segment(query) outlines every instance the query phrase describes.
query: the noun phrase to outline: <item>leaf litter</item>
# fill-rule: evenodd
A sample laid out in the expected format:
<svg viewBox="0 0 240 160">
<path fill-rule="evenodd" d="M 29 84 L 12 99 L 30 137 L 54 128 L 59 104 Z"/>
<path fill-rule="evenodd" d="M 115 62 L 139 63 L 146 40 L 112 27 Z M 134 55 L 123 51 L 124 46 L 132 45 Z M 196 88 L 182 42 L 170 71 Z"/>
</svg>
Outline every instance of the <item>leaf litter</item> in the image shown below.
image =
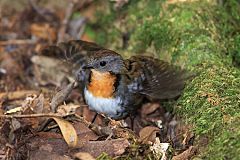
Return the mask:
<svg viewBox="0 0 240 160">
<path fill-rule="evenodd" d="M 134 120 L 133 130 L 130 129 L 130 119 L 119 121 L 115 121 L 101 115 L 98 115 L 95 123 L 90 123 L 96 113 L 89 110 L 82 97 L 80 90 L 74 84 L 74 77 L 69 66 L 55 58 L 41 55 L 39 51 L 46 46 L 61 40 L 75 39 L 83 37 L 89 37 L 83 32 L 88 18 L 91 19 L 95 13 L 91 13 L 89 17 L 82 17 L 74 20 L 74 24 L 78 24 L 77 28 L 73 24 L 71 16 L 78 8 L 86 10 L 89 8 L 93 8 L 97 5 L 90 0 L 83 1 L 79 7 L 78 1 L 74 1 L 67 7 L 62 6 L 59 10 L 51 11 L 45 7 L 40 7 L 37 2 L 30 0 L 28 5 L 20 11 L 14 10 L 12 14 L 2 13 L 0 28 L 4 29 L 4 33 L 0 37 L 0 120 L 0 159 L 43 159 L 61 159 L 65 160 L 74 159 L 94 159 L 98 157 L 127 158 L 132 158 L 134 157 L 139 159 L 152 157 L 154 159 L 167 159 L 173 156 L 173 159 L 190 158 L 196 153 L 197 149 L 193 144 L 194 136 L 191 131 L 191 127 L 184 124 L 171 113 L 166 111 L 160 102 L 144 103 L 138 114 Z M 129 1 L 117 1 L 116 8 L 120 7 Z M 62 8 L 66 9 L 63 17 Z M 74 34 L 70 32 L 72 26 Z M 174 151 L 169 151 L 172 147 Z"/>
</svg>

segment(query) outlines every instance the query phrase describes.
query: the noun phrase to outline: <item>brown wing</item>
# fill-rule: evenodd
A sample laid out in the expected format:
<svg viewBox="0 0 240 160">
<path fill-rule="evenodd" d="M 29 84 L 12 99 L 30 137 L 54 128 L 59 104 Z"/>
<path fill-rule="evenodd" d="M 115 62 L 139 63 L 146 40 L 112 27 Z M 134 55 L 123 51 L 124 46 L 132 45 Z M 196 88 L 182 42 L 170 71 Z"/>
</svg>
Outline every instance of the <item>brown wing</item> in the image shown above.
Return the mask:
<svg viewBox="0 0 240 160">
<path fill-rule="evenodd" d="M 76 63 L 80 63 L 84 62 L 87 56 L 89 56 L 95 52 L 100 50 L 104 48 L 102 47 L 97 45 L 97 44 L 90 42 L 79 40 L 73 40 L 66 42 L 62 42 L 57 45 L 48 46 L 47 48 L 43 49 L 41 53 L 44 55 L 53 57 L 60 58 L 64 60 L 68 61 L 75 64 Z"/>
<path fill-rule="evenodd" d="M 49 46 L 45 48 L 41 51 L 42 55 L 48 56 L 61 59 L 69 65 L 71 66 L 73 74 L 75 74 L 77 80 L 81 82 L 86 80 L 87 78 L 88 80 L 89 73 L 85 73 L 89 71 L 82 70 L 82 66 L 85 66 L 87 62 L 87 58 L 98 51 L 99 51 L 105 48 L 101 47 L 94 43 L 80 40 L 71 40 L 71 41 L 59 43 L 60 44 L 56 45 Z"/>
<path fill-rule="evenodd" d="M 170 65 L 166 62 L 150 57 L 144 56 L 135 56 L 130 58 L 130 62 L 132 73 L 135 70 L 138 75 L 132 76 L 135 77 L 133 83 L 129 85 L 133 92 L 139 92 L 152 98 L 157 99 L 169 99 L 174 98 L 180 95 L 182 90 L 183 90 L 187 77 L 186 71 L 180 69 L 174 66 Z"/>
</svg>

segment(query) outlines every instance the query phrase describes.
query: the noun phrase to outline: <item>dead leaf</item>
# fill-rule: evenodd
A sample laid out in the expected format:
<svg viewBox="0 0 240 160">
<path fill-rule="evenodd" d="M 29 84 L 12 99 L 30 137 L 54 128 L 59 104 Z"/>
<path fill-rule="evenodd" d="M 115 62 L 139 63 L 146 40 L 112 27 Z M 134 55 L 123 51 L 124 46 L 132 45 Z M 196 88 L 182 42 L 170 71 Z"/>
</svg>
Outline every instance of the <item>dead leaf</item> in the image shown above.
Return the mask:
<svg viewBox="0 0 240 160">
<path fill-rule="evenodd" d="M 173 160 L 184 160 L 182 159 L 187 160 L 188 160 L 195 155 L 197 151 L 197 147 L 193 146 L 190 146 L 189 148 L 180 154 L 173 157 Z"/>
<path fill-rule="evenodd" d="M 154 154 L 154 156 L 156 159 L 160 159 L 161 157 L 161 160 L 165 160 L 169 159 L 166 157 L 168 156 L 167 153 L 168 150 L 170 145 L 169 143 L 160 143 L 160 141 L 158 137 L 157 137 L 154 143 L 150 148 L 150 150 L 152 150 Z"/>
<path fill-rule="evenodd" d="M 160 104 L 156 103 L 146 103 L 148 104 L 144 104 L 141 109 L 141 115 L 145 116 L 152 113 L 157 110 L 160 106 Z"/>
<path fill-rule="evenodd" d="M 84 143 L 85 142 L 92 140 L 96 140 L 100 137 L 97 135 L 90 129 L 84 124 L 82 122 L 78 122 L 73 124 L 78 136 L 79 140 Z"/>
<path fill-rule="evenodd" d="M 21 112 L 23 109 L 23 107 L 18 107 L 11 109 L 5 112 L 7 113 L 4 114 L 10 114 L 18 112 Z"/>
<path fill-rule="evenodd" d="M 38 135 L 34 137 L 30 139 L 28 145 L 29 143 L 30 150 L 29 148 L 30 153 L 34 154 L 34 152 L 43 151 L 48 151 L 53 154 L 63 155 L 67 155 L 67 153 L 69 149 L 68 145 L 66 143 L 63 139 L 61 134 L 53 132 L 40 132 L 36 134 Z M 44 159 L 46 158 L 41 158 Z"/>
<path fill-rule="evenodd" d="M 74 158 L 80 160 L 95 160 L 95 158 L 90 154 L 86 152 L 81 152 L 74 154 Z"/>
<path fill-rule="evenodd" d="M 124 139 L 112 139 L 114 140 L 102 141 L 89 141 L 85 143 L 86 144 L 77 151 L 81 152 L 85 152 L 90 153 L 93 157 L 97 157 L 103 153 L 104 152 L 108 154 L 110 156 L 118 156 L 124 153 L 126 148 L 129 147 L 130 144 L 128 140 Z"/>
<path fill-rule="evenodd" d="M 30 28 L 31 35 L 44 39 L 49 40 L 52 42 L 56 40 L 57 36 L 55 28 L 51 27 L 48 23 L 41 24 L 37 24 L 35 23 L 31 25 Z"/>
<path fill-rule="evenodd" d="M 77 134 L 75 130 L 75 129 L 71 123 L 65 120 L 58 118 L 54 117 L 53 119 L 54 119 L 60 128 L 60 129 L 65 140 L 69 147 L 76 147 L 78 143 L 78 139 Z"/>
<path fill-rule="evenodd" d="M 18 132 L 16 131 L 19 130 L 22 126 L 22 125 L 17 119 L 13 118 L 11 121 L 10 125 L 10 129 L 11 129 L 9 133 L 8 131 L 8 141 L 11 143 L 14 141 L 17 136 Z"/>
<path fill-rule="evenodd" d="M 33 105 L 32 110 L 33 108 L 34 113 L 43 113 L 44 107 L 44 101 L 45 99 L 43 94 L 41 93 L 34 101 L 32 107 Z"/>
<path fill-rule="evenodd" d="M 83 116 L 86 121 L 90 121 L 90 123 L 93 119 L 96 113 L 96 112 L 90 110 L 88 106 L 82 106 L 82 112 L 81 116 Z M 102 124 L 103 123 L 102 119 L 103 120 L 102 116 L 99 116 L 98 114 L 97 118 L 96 118 L 94 123 L 97 124 Z"/>
<path fill-rule="evenodd" d="M 65 115 L 73 113 L 75 113 L 77 109 L 81 107 L 79 104 L 75 104 L 71 103 L 70 104 L 66 104 L 58 106 L 57 110 L 57 114 L 58 113 L 61 115 Z"/>
<path fill-rule="evenodd" d="M 152 126 L 148 126 L 142 129 L 141 130 L 139 133 L 139 135 L 140 139 L 139 137 L 140 142 L 147 144 L 149 144 L 149 142 L 152 143 L 154 143 L 156 138 L 156 134 L 161 130 L 159 128 Z"/>
<path fill-rule="evenodd" d="M 54 153 L 50 151 L 44 150 L 39 150 L 35 151 L 31 151 L 29 156 L 30 158 L 28 159 L 33 160 L 41 160 L 45 159 L 52 160 L 71 160 L 73 159 L 69 157 L 69 156 L 57 154 L 58 153 Z"/>
<path fill-rule="evenodd" d="M 0 54 L 0 67 L 4 69 L 6 73 L 6 74 L 11 75 L 13 76 L 11 77 L 17 77 L 15 76 L 19 75 L 19 73 L 22 73 L 22 69 L 21 65 L 17 62 L 16 57 L 15 58 L 12 54 L 5 52 L 4 52 Z"/>
<path fill-rule="evenodd" d="M 0 99 L 7 98 L 9 100 L 23 99 L 24 98 L 29 95 L 35 94 L 39 93 L 37 91 L 33 90 L 21 90 L 21 91 L 5 92 L 0 93 Z"/>
</svg>

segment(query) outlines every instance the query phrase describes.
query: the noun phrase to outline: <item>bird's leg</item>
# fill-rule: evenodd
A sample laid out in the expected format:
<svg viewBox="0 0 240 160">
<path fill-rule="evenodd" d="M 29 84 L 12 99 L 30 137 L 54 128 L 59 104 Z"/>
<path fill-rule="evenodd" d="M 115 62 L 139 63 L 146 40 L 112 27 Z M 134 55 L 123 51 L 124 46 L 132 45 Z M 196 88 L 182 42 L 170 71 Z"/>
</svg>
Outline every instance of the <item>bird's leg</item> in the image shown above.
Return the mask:
<svg viewBox="0 0 240 160">
<path fill-rule="evenodd" d="M 130 129 L 134 131 L 134 120 L 136 116 L 132 114 L 130 114 L 129 119 L 130 117 L 130 122 L 131 126 Z"/>
<path fill-rule="evenodd" d="M 92 125 L 95 121 L 98 115 L 98 113 L 96 112 L 91 122 Z"/>
</svg>

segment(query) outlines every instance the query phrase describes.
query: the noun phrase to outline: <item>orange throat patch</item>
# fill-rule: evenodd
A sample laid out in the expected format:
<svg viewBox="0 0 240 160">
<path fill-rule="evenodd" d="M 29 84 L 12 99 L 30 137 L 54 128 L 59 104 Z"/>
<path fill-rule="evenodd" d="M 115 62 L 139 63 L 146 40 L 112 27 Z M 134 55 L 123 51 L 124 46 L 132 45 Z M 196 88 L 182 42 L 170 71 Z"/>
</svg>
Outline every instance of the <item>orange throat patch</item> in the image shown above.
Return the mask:
<svg viewBox="0 0 240 160">
<path fill-rule="evenodd" d="M 93 95 L 93 96 L 97 97 L 108 98 L 112 98 L 115 90 L 114 84 L 116 80 L 116 76 L 112 75 L 108 72 L 100 72 L 93 69 L 91 71 L 91 77 L 90 82 L 88 86 L 88 91 L 92 93 Z"/>
</svg>

